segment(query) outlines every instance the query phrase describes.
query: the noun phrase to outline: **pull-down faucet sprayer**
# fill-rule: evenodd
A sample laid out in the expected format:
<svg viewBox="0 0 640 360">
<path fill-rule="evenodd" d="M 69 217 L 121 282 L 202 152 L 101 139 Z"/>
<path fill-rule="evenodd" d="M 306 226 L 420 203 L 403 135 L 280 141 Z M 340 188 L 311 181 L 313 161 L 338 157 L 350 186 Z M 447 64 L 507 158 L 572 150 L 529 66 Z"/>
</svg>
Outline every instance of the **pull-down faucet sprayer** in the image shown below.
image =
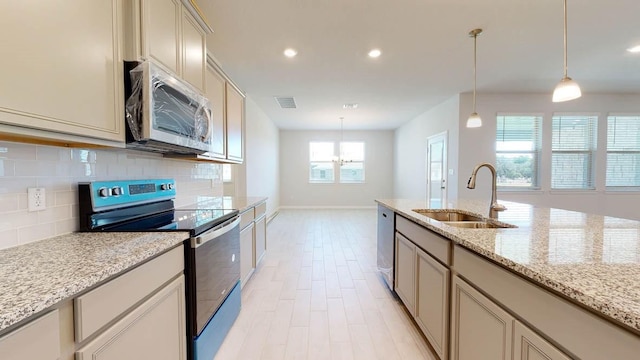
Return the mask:
<svg viewBox="0 0 640 360">
<path fill-rule="evenodd" d="M 473 170 L 471 176 L 468 181 L 467 188 L 470 189 L 475 189 L 476 179 L 477 173 L 479 169 L 483 167 L 487 167 L 491 171 L 492 177 L 492 191 L 490 207 L 489 216 L 492 218 L 498 218 L 498 212 L 506 210 L 506 207 L 502 205 L 497 203 L 497 196 L 496 192 L 497 187 L 496 183 L 497 181 L 497 177 L 496 170 L 494 166 L 488 163 L 479 163 Z"/>
</svg>

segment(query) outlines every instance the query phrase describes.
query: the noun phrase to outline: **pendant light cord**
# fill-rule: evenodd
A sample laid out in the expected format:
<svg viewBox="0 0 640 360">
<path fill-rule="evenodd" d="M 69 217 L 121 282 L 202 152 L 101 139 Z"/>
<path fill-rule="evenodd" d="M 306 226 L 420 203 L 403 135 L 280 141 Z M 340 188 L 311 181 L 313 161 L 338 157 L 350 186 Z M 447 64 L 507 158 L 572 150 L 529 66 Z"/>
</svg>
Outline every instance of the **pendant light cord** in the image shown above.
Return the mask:
<svg viewBox="0 0 640 360">
<path fill-rule="evenodd" d="M 474 79 L 473 100 L 473 111 L 475 114 L 476 110 L 476 97 L 477 71 L 477 34 L 474 33 Z"/>
<path fill-rule="evenodd" d="M 567 0 L 563 0 L 564 6 L 564 78 L 566 78 L 568 74 L 568 70 L 567 49 Z"/>
</svg>

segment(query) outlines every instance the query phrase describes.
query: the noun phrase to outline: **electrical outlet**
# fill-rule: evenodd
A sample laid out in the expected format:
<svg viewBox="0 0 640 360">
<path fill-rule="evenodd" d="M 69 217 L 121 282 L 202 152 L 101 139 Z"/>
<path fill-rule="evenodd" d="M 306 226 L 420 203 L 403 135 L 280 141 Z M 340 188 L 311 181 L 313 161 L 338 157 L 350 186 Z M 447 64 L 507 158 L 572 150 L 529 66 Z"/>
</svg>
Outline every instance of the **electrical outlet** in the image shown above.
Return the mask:
<svg viewBox="0 0 640 360">
<path fill-rule="evenodd" d="M 45 188 L 28 188 L 28 211 L 32 212 L 37 211 L 46 210 L 46 197 Z"/>
</svg>

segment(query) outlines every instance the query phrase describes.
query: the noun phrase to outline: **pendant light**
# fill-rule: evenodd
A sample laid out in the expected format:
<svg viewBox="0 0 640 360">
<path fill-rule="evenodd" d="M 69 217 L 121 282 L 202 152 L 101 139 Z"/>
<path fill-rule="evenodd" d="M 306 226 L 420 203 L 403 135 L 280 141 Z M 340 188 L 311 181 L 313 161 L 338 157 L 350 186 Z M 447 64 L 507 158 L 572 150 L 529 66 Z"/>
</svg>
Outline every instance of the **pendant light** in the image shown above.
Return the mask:
<svg viewBox="0 0 640 360">
<path fill-rule="evenodd" d="M 346 163 L 352 162 L 352 160 L 348 160 L 343 157 L 342 150 L 342 145 L 344 141 L 343 127 L 343 123 L 344 117 L 340 117 L 340 135 L 339 152 L 339 156 L 334 156 L 332 160 L 332 161 L 337 163 L 341 166 L 342 166 Z"/>
<path fill-rule="evenodd" d="M 567 0 L 563 0 L 564 4 L 564 76 L 555 88 L 552 99 L 553 102 L 562 102 L 572 100 L 581 97 L 581 91 L 579 85 L 574 81 L 567 75 L 567 4 Z"/>
<path fill-rule="evenodd" d="M 473 96 L 473 112 L 469 117 L 466 124 L 466 128 L 474 128 L 482 126 L 482 122 L 481 118 L 476 111 L 476 82 L 477 56 L 477 36 L 482 33 L 482 29 L 474 29 L 469 32 L 469 36 L 474 38 L 474 67 L 473 71 L 474 75 Z"/>
</svg>

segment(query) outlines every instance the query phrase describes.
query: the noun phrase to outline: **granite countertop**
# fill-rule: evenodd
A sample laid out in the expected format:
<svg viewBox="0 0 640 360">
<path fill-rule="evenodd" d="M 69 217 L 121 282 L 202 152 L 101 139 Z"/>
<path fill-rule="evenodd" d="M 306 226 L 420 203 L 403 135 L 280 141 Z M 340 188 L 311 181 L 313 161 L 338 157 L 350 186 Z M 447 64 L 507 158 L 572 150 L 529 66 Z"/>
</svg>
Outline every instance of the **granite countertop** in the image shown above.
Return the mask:
<svg viewBox="0 0 640 360">
<path fill-rule="evenodd" d="M 499 214 L 499 221 L 518 226 L 517 228 L 495 229 L 469 229 L 452 227 L 415 212 L 411 209 L 427 208 L 425 201 L 397 199 L 382 199 L 377 202 L 470 250 L 492 260 L 513 271 L 631 328 L 640 330 L 640 222 L 636 221 L 551 208 L 545 208 L 512 202 L 499 202 L 507 206 L 507 210 Z M 448 207 L 488 216 L 488 203 L 471 200 L 459 200 Z"/>
<path fill-rule="evenodd" d="M 185 232 L 148 233 L 144 232 L 116 232 L 114 233 L 72 233 L 16 247 L 0 250 L 0 332 L 64 300 L 69 299 L 109 278 L 182 243 L 189 235 Z"/>
<path fill-rule="evenodd" d="M 181 209 L 189 209 L 197 207 L 201 208 L 209 206 L 216 209 L 236 209 L 241 213 L 267 200 L 267 197 L 247 197 L 225 196 L 197 196 L 197 204 L 183 205 L 178 207 Z"/>
</svg>

